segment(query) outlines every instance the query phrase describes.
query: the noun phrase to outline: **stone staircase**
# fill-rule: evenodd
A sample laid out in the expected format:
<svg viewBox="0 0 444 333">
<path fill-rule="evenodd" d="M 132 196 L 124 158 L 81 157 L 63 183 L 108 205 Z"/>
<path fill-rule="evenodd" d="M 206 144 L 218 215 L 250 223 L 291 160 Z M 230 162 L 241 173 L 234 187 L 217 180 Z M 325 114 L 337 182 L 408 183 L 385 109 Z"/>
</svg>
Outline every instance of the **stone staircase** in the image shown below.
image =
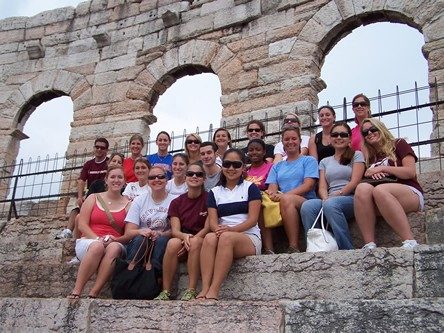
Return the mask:
<svg viewBox="0 0 444 333">
<path fill-rule="evenodd" d="M 74 285 L 77 267 L 65 264 L 73 252 L 73 241 L 56 241 L 52 238 L 66 223 L 66 215 L 21 218 L 7 222 L 0 235 L 0 332 L 46 332 L 53 331 L 68 332 L 87 331 L 184 332 L 332 332 L 444 332 L 444 278 L 443 177 L 442 173 L 421 174 L 421 182 L 426 190 L 427 209 L 425 213 L 416 213 L 409 216 L 416 236 L 423 244 L 412 252 L 397 248 L 399 241 L 383 223 L 378 228 L 378 244 L 385 246 L 372 251 L 355 250 L 326 253 L 307 253 L 252 256 L 238 261 L 234 264 L 221 290 L 220 301 L 194 302 L 117 301 L 109 298 L 109 290 L 105 290 L 101 299 L 70 301 L 65 298 Z M 178 279 L 178 295 L 184 290 L 186 283 L 186 270 L 181 266 Z M 356 228 L 352 222 L 352 233 L 357 236 Z M 362 241 L 355 237 L 357 247 Z"/>
</svg>

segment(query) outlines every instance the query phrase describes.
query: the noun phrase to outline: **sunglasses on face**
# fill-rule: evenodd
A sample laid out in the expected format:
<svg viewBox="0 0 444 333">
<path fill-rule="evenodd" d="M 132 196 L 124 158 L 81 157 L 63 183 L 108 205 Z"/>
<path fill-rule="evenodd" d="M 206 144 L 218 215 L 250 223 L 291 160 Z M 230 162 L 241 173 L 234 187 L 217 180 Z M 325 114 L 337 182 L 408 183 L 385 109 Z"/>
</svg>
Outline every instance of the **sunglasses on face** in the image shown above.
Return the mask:
<svg viewBox="0 0 444 333">
<path fill-rule="evenodd" d="M 196 140 L 186 140 L 186 144 L 200 144 L 200 141 Z"/>
<path fill-rule="evenodd" d="M 368 105 L 368 103 L 366 102 L 354 102 L 352 105 L 353 108 L 362 107 L 367 107 Z"/>
<path fill-rule="evenodd" d="M 148 176 L 148 180 L 153 180 L 157 179 L 161 180 L 166 178 L 166 175 L 164 174 L 160 174 L 158 175 Z"/>
<path fill-rule="evenodd" d="M 234 161 L 224 160 L 222 163 L 222 167 L 227 169 L 231 167 L 235 168 L 233 169 L 238 169 L 242 167 L 243 166 L 243 162 L 239 161 Z"/>
<path fill-rule="evenodd" d="M 370 133 L 374 133 L 379 132 L 379 129 L 374 126 L 373 126 L 369 128 L 365 130 L 364 130 L 361 132 L 363 136 L 363 137 L 367 137 L 369 134 Z"/>
<path fill-rule="evenodd" d="M 247 130 L 249 133 L 256 132 L 258 133 L 261 132 L 261 129 L 259 128 L 250 128 Z"/>
<path fill-rule="evenodd" d="M 284 123 L 299 123 L 297 119 L 293 118 L 286 118 L 285 120 L 284 118 Z"/>
<path fill-rule="evenodd" d="M 100 150 L 107 150 L 107 147 L 103 146 L 95 145 L 94 148 Z"/>
<path fill-rule="evenodd" d="M 330 135 L 332 138 L 342 137 L 340 138 L 347 138 L 349 137 L 349 133 L 345 132 L 334 132 L 330 133 Z"/>
<path fill-rule="evenodd" d="M 187 177 L 192 177 L 196 176 L 198 178 L 202 178 L 204 177 L 204 173 L 202 172 L 187 171 L 186 174 Z"/>
</svg>

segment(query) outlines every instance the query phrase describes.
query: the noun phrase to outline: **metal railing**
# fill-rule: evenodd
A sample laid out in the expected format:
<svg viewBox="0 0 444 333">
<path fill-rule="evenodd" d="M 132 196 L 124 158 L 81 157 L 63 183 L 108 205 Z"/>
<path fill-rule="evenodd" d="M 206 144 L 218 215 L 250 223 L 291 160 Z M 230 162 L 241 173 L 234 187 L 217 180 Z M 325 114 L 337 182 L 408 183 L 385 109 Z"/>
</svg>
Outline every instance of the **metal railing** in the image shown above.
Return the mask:
<svg viewBox="0 0 444 333">
<path fill-rule="evenodd" d="M 3 165 L 0 169 L 0 193 L 4 193 L 4 197 L 0 201 L 0 218 L 5 218 L 9 220 L 13 217 L 30 215 L 65 214 L 70 198 L 75 198 L 77 194 L 76 189 L 77 180 L 81 167 L 87 160 L 92 158 L 92 152 L 85 149 L 83 152 L 76 152 L 72 155 L 30 159 L 26 163 L 22 160 L 16 165 Z M 419 159 L 417 166 L 419 173 L 438 170 L 443 171 L 443 146 L 444 137 L 439 125 L 443 123 L 444 119 L 440 119 L 438 109 L 444 102 L 438 95 L 438 88 L 442 88 L 444 84 L 435 83 L 429 86 L 419 87 L 403 91 L 397 90 L 393 93 L 383 95 L 379 92 L 377 97 L 370 98 L 372 103 L 373 117 L 378 117 L 383 121 L 396 137 L 404 137 L 411 144 Z M 226 126 L 232 135 L 234 146 L 241 147 L 246 146 L 245 125 L 250 119 L 239 119 L 234 126 Z M 337 115 L 336 120 L 344 120 L 353 125 L 354 121 L 351 103 L 344 98 L 342 104 L 333 106 Z M 172 141 L 170 147 L 172 153 L 183 151 L 185 139 L 189 132 L 184 131 L 178 135 L 171 133 Z M 278 129 L 285 114 L 281 112 L 277 116 L 269 117 L 265 113 L 262 120 L 268 132 L 270 124 L 274 124 L 274 128 Z M 313 108 L 301 116 L 303 122 L 307 117 L 309 125 L 301 128 L 314 134 L 320 126 L 312 121 L 312 114 L 317 111 Z M 203 131 L 196 130 L 204 141 L 211 141 L 214 129 L 212 124 L 207 130 Z M 276 130 L 267 134 L 266 140 L 274 143 L 280 140 L 280 132 Z M 146 154 L 158 151 L 154 141 L 149 139 L 145 150 Z M 110 151 L 119 151 L 128 154 L 128 143 L 122 147 L 114 146 Z"/>
</svg>

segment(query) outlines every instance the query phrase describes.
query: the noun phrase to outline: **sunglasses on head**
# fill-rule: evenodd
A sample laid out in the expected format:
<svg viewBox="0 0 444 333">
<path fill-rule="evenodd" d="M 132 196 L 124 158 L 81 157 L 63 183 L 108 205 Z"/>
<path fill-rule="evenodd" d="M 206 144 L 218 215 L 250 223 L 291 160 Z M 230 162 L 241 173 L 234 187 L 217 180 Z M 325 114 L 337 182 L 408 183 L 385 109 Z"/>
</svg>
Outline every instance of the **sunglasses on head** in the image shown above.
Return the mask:
<svg viewBox="0 0 444 333">
<path fill-rule="evenodd" d="M 94 148 L 100 150 L 107 150 L 107 147 L 98 145 L 95 145 Z"/>
<path fill-rule="evenodd" d="M 249 128 L 247 131 L 251 133 L 254 132 L 258 132 L 256 133 L 261 132 L 261 129 L 259 128 Z"/>
<path fill-rule="evenodd" d="M 204 177 L 204 173 L 202 172 L 187 171 L 186 174 L 187 177 L 192 177 L 196 176 L 198 178 L 202 178 Z"/>
<path fill-rule="evenodd" d="M 148 180 L 153 180 L 157 179 L 161 180 L 166 178 L 166 175 L 164 174 L 157 174 L 159 175 L 148 176 Z"/>
<path fill-rule="evenodd" d="M 360 102 L 354 102 L 352 105 L 353 108 L 362 107 L 367 107 L 368 105 L 368 103 L 364 101 Z"/>
<path fill-rule="evenodd" d="M 371 133 L 374 133 L 379 132 L 379 129 L 374 126 L 373 126 L 369 128 L 365 130 L 364 130 L 361 132 L 363 136 L 364 137 L 368 136 L 370 132 Z"/>
<path fill-rule="evenodd" d="M 340 138 L 347 138 L 349 137 L 349 133 L 345 132 L 334 132 L 330 133 L 330 135 L 332 138 L 342 137 Z"/>
<path fill-rule="evenodd" d="M 242 167 L 243 166 L 243 162 L 239 161 L 234 161 L 224 160 L 222 163 L 222 167 L 227 169 L 231 167 L 235 168 L 233 169 L 238 169 Z"/>
<path fill-rule="evenodd" d="M 186 144 L 200 144 L 200 141 L 198 140 L 186 140 Z"/>
</svg>

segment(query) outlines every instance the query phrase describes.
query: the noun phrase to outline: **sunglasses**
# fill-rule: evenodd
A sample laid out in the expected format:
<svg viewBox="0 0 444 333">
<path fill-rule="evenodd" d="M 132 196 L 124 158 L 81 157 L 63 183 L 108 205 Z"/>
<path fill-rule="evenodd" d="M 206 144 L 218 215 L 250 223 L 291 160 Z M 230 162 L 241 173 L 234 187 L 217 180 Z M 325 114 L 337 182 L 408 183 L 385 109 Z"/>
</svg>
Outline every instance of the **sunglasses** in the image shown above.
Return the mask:
<svg viewBox="0 0 444 333">
<path fill-rule="evenodd" d="M 361 132 L 363 136 L 364 137 L 368 136 L 370 132 L 371 133 L 374 133 L 379 132 L 379 129 L 374 126 L 373 126 L 369 128 L 365 130 L 364 130 Z"/>
<path fill-rule="evenodd" d="M 186 140 L 186 144 L 199 144 L 202 143 L 198 140 Z"/>
<path fill-rule="evenodd" d="M 204 173 L 202 172 L 187 171 L 186 174 L 187 177 L 192 177 L 196 176 L 198 178 L 202 178 L 204 177 Z"/>
<path fill-rule="evenodd" d="M 361 107 L 367 107 L 368 105 L 368 103 L 366 102 L 356 102 L 352 104 L 353 109 L 354 108 Z"/>
<path fill-rule="evenodd" d="M 162 174 L 157 174 L 159 175 L 148 176 L 148 180 L 153 180 L 157 179 L 161 180 L 166 178 L 166 175 L 164 174 L 160 175 Z"/>
<path fill-rule="evenodd" d="M 107 150 L 108 148 L 104 146 L 95 145 L 94 148 L 100 150 Z"/>
<path fill-rule="evenodd" d="M 286 118 L 285 120 L 284 118 L 284 123 L 299 123 L 299 121 L 297 119 L 293 118 Z"/>
<path fill-rule="evenodd" d="M 349 133 L 345 132 L 334 132 L 330 133 L 330 135 L 332 138 L 342 137 L 340 138 L 347 138 L 349 137 Z"/>
<path fill-rule="evenodd" d="M 256 132 L 261 132 L 261 129 L 259 128 L 250 128 L 247 130 L 249 133 Z"/>
<path fill-rule="evenodd" d="M 242 167 L 243 166 L 243 162 L 239 161 L 234 161 L 224 160 L 222 163 L 222 167 L 227 169 L 231 167 L 235 168 L 233 169 L 238 169 Z"/>
</svg>

